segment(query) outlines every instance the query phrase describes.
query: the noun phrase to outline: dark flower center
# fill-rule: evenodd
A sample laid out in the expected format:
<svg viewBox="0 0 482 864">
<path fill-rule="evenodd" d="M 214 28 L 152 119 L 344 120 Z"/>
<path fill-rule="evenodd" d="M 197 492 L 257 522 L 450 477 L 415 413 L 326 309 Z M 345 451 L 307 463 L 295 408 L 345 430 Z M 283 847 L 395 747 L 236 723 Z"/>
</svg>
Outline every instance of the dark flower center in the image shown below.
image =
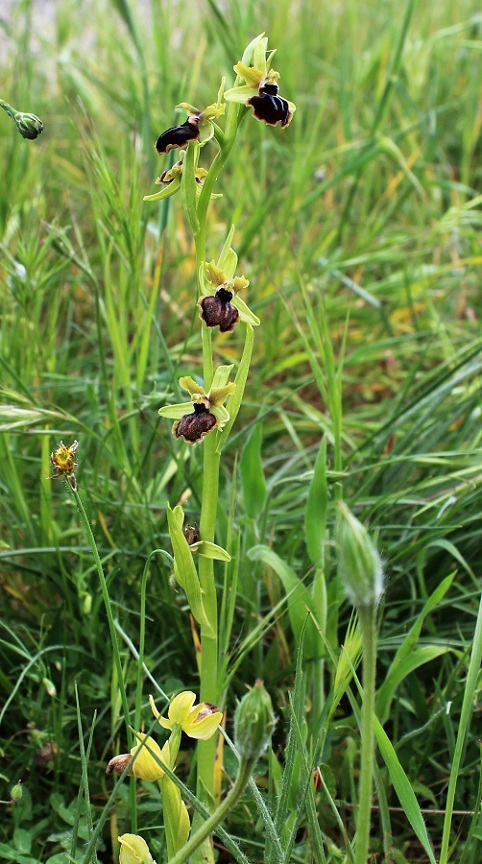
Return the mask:
<svg viewBox="0 0 482 864">
<path fill-rule="evenodd" d="M 195 443 L 214 428 L 217 424 L 216 418 L 203 403 L 194 403 L 194 413 L 185 415 L 176 423 L 173 430 L 176 438 L 184 437 L 184 439 L 190 443 Z"/>
<path fill-rule="evenodd" d="M 214 297 L 208 296 L 202 298 L 200 302 L 201 310 L 201 316 L 208 327 L 212 327 L 219 326 L 221 332 L 227 332 L 232 331 L 239 317 L 239 312 L 230 301 L 233 297 L 233 293 L 221 287 L 215 293 Z"/>
<path fill-rule="evenodd" d="M 190 116 L 184 124 L 170 128 L 160 135 L 155 144 L 156 149 L 159 154 L 168 153 L 171 149 L 185 146 L 189 141 L 197 139 L 200 133 L 199 126 L 200 118 L 195 116 Z"/>
<path fill-rule="evenodd" d="M 251 97 L 247 102 L 253 109 L 256 118 L 265 122 L 269 125 L 276 125 L 279 121 L 283 127 L 289 124 L 291 117 L 291 113 L 289 103 L 283 98 L 274 93 L 266 92 L 270 89 L 277 88 L 277 85 L 266 85 L 259 89 L 259 95 Z"/>
</svg>

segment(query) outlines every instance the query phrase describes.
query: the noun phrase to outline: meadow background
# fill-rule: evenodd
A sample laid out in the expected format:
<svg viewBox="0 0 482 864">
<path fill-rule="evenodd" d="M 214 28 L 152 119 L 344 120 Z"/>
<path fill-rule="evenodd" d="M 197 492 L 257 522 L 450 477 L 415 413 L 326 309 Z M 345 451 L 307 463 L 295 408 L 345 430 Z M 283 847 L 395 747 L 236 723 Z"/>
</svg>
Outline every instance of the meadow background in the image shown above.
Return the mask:
<svg viewBox="0 0 482 864">
<path fill-rule="evenodd" d="M 90 550 L 64 482 L 50 479 L 49 454 L 59 441 L 79 441 L 78 481 L 107 575 L 129 698 L 135 699 L 141 577 L 150 551 L 169 548 L 165 506 L 184 500 L 189 521 L 196 521 L 202 477 L 201 449 L 179 446 L 156 409 L 181 397 L 177 378 L 202 370 L 199 328 L 192 313 L 195 288 L 193 244 L 178 199 L 160 205 L 142 202 L 164 165 L 152 148 L 158 134 L 177 121 L 176 103 L 209 104 L 250 40 L 265 30 L 276 55 L 282 94 L 298 107 L 289 129 L 269 129 L 247 117 L 209 213 L 211 256 L 216 258 L 232 221 L 240 271 L 251 279 L 248 302 L 260 320 L 246 395 L 223 461 L 218 534 L 237 550 L 235 572 L 218 574 L 226 597 L 238 585 L 226 654 L 228 729 L 236 699 L 260 676 L 274 699 L 278 720 L 273 752 L 283 764 L 300 635 L 280 561 L 310 587 L 314 568 L 306 542 L 306 516 L 320 444 L 327 447 L 326 489 L 319 508 L 328 592 L 323 691 L 332 692 L 342 644 L 348 644 L 351 611 L 338 580 L 333 546 L 334 498 L 341 496 L 372 532 L 386 564 L 386 590 L 379 617 L 379 715 L 426 819 L 438 862 L 447 792 L 480 596 L 481 444 L 482 15 L 477 0 L 427 2 L 288 0 L 253 2 L 39 2 L 25 0 L 0 6 L 0 96 L 19 109 L 38 113 L 46 128 L 36 141 L 23 140 L 6 114 L 0 115 L 0 800 L 0 858 L 26 864 L 53 860 L 69 845 L 74 822 L 84 840 L 90 831 L 84 809 L 79 828 L 77 805 L 86 745 L 92 820 L 102 811 L 112 785 L 104 773 L 107 760 L 126 746 L 105 613 Z M 358 770 L 357 689 L 349 683 L 337 711 L 323 721 L 323 752 L 316 755 L 330 786 L 316 798 L 326 863 L 346 860 L 344 829 L 350 833 Z M 168 560 L 159 556 L 152 561 L 147 589 L 145 666 L 166 692 L 197 686 L 195 654 L 182 594 L 172 593 Z M 472 692 L 473 716 L 456 789 L 451 839 L 457 864 L 480 861 L 480 771 L 478 678 Z M 398 799 L 384 761 L 379 754 L 374 839 L 376 862 L 429 861 Z M 263 830 L 248 800 L 225 826 L 243 840 L 250 861 L 263 861 Z M 306 740 L 316 741 L 320 717 L 313 715 L 320 661 L 304 656 Z M 111 861 L 110 837 L 130 828 L 127 790 L 103 830 L 98 861 Z M 302 815 L 291 861 L 312 861 L 309 821 Z M 220 363 L 236 361 L 241 343 L 236 333 L 216 341 Z M 21 778 L 25 792 L 20 803 L 10 804 L 10 789 Z M 270 547 L 276 558 L 249 556 L 259 546 Z M 392 662 L 402 645 L 410 649 L 395 671 Z M 259 783 L 268 785 L 268 764 L 262 763 Z M 152 838 L 160 819 L 152 812 Z M 144 701 L 154 685 L 144 681 Z M 144 821 L 150 804 L 140 801 Z"/>
</svg>

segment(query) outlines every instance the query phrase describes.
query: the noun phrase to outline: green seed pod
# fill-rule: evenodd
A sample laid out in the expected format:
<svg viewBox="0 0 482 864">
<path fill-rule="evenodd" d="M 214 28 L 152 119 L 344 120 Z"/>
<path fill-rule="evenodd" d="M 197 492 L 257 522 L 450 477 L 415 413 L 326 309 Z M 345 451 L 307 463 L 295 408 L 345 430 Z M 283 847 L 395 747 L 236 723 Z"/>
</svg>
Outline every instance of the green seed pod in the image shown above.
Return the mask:
<svg viewBox="0 0 482 864">
<path fill-rule="evenodd" d="M 259 757 L 269 746 L 276 720 L 274 715 L 271 698 L 265 689 L 262 681 L 257 679 L 254 686 L 243 698 L 236 708 L 234 720 L 234 735 L 235 745 L 242 759 L 256 761 Z"/>
<path fill-rule="evenodd" d="M 344 503 L 339 502 L 339 515 L 336 532 L 336 542 L 338 565 L 338 572 L 349 600 L 355 608 L 364 608 L 377 605 L 383 593 L 383 569 L 381 559 L 376 547 L 370 538 L 366 529 L 351 512 Z"/>
</svg>

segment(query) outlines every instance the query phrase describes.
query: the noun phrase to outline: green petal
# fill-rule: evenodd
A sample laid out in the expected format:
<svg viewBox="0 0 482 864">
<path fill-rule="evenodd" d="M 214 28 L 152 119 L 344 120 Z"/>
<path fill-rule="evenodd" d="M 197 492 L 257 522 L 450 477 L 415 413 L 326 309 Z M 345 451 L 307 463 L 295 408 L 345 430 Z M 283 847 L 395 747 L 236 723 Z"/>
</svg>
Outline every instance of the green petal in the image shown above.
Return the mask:
<svg viewBox="0 0 482 864">
<path fill-rule="evenodd" d="M 204 273 L 207 285 L 211 288 L 214 287 L 214 292 L 225 282 L 227 277 L 225 271 L 219 266 L 212 261 L 206 263 L 204 266 Z"/>
<path fill-rule="evenodd" d="M 236 383 L 231 382 L 222 387 L 211 388 L 209 396 L 209 401 L 211 408 L 216 408 L 222 406 L 228 397 L 234 393 L 236 389 Z"/>
<path fill-rule="evenodd" d="M 206 396 L 204 389 L 190 376 L 184 376 L 179 379 L 179 383 L 182 388 L 188 391 L 191 395 L 198 394 L 204 397 Z"/>
<path fill-rule="evenodd" d="M 266 64 L 264 61 L 264 72 L 262 68 L 257 68 L 253 66 L 249 66 L 239 61 L 233 68 L 239 77 L 245 80 L 247 86 L 252 90 L 258 90 L 261 83 L 266 76 Z"/>
</svg>

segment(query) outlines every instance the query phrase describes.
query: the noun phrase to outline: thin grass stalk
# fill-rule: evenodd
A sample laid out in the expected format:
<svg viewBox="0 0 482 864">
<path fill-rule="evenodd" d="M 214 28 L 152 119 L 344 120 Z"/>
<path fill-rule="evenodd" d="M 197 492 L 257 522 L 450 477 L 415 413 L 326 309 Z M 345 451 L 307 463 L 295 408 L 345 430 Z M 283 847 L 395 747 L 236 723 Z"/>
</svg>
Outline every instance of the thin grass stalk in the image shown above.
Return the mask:
<svg viewBox="0 0 482 864">
<path fill-rule="evenodd" d="M 69 482 L 69 488 L 70 488 L 79 512 L 80 517 L 93 555 L 96 568 L 98 575 L 107 618 L 116 672 L 126 726 L 129 727 L 130 720 L 130 716 L 119 649 L 116 631 L 108 589 L 107 583 L 93 533 L 81 498 L 77 489 L 72 488 Z"/>
<path fill-rule="evenodd" d="M 449 847 L 456 788 L 460 770 L 463 751 L 469 729 L 474 702 L 474 695 L 477 690 L 477 683 L 482 657 L 482 598 L 480 599 L 472 650 L 464 692 L 460 719 L 450 773 L 445 810 L 441 848 L 439 864 L 447 864 L 450 857 Z"/>
</svg>

